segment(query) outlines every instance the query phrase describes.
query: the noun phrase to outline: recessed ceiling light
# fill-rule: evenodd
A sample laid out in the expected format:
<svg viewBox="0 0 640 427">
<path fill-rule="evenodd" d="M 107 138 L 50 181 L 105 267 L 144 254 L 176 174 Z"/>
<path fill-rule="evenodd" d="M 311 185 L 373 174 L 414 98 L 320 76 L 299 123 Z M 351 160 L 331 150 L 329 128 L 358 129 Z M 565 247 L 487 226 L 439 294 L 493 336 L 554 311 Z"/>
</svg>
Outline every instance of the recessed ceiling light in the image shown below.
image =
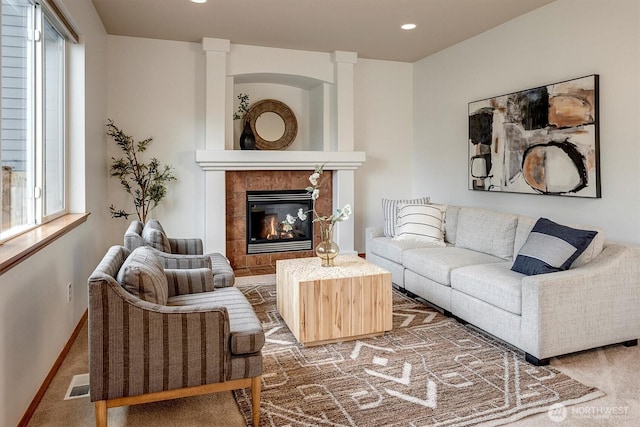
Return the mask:
<svg viewBox="0 0 640 427">
<path fill-rule="evenodd" d="M 411 30 L 416 28 L 416 24 L 408 23 L 406 24 L 404 24 L 400 27 L 404 30 Z"/>
<path fill-rule="evenodd" d="M 191 0 L 192 2 L 197 3 L 205 3 L 208 1 L 206 0 Z"/>
</svg>

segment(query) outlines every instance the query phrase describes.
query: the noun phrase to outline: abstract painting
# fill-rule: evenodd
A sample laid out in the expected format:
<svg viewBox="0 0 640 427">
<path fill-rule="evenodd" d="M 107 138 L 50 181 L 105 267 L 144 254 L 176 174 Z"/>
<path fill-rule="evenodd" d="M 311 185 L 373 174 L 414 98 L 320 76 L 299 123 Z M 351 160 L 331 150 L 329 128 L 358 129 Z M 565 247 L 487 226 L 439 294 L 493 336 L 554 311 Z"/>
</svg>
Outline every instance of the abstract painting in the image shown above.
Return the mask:
<svg viewBox="0 0 640 427">
<path fill-rule="evenodd" d="M 469 103 L 469 159 L 468 170 L 469 190 L 556 195 L 596 198 L 601 197 L 600 186 L 598 109 L 598 74 L 583 77 Z"/>
</svg>

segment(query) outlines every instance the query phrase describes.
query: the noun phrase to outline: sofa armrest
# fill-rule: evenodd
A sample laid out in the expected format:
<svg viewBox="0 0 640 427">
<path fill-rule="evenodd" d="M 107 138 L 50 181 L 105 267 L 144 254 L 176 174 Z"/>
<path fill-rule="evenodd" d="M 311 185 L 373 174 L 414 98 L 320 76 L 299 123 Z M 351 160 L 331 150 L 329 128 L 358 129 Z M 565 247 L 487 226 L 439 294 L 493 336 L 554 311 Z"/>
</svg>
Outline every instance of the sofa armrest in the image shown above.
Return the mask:
<svg viewBox="0 0 640 427">
<path fill-rule="evenodd" d="M 164 271 L 167 278 L 168 286 L 168 296 L 171 297 L 179 295 L 192 294 L 206 292 L 212 292 L 214 289 L 214 276 L 212 270 L 208 268 L 198 268 L 196 269 L 165 269 Z"/>
<path fill-rule="evenodd" d="M 201 255 L 204 253 L 203 248 L 203 243 L 201 239 L 197 238 L 168 238 L 170 245 L 172 254 L 193 255 Z"/>
<path fill-rule="evenodd" d="M 152 304 L 137 298 L 127 292 L 112 278 L 91 277 L 89 281 L 89 359 L 91 383 L 90 389 L 91 401 L 119 398 L 224 381 L 230 365 L 230 344 L 229 317 L 226 307 L 188 306 L 164 306 Z"/>
<path fill-rule="evenodd" d="M 365 255 L 369 255 L 371 248 L 371 239 L 378 237 L 384 237 L 384 228 L 380 226 L 373 226 L 371 227 L 367 227 L 365 231 Z"/>
<path fill-rule="evenodd" d="M 584 266 L 560 272 L 525 277 L 522 282 L 522 349 L 540 359 L 630 340 L 640 338 L 640 262 L 640 248 L 615 243 L 607 242 L 601 254 Z"/>
<path fill-rule="evenodd" d="M 366 239 L 368 240 L 377 237 L 384 237 L 384 228 L 381 226 L 373 226 L 371 227 L 367 227 L 366 230 Z"/>
</svg>

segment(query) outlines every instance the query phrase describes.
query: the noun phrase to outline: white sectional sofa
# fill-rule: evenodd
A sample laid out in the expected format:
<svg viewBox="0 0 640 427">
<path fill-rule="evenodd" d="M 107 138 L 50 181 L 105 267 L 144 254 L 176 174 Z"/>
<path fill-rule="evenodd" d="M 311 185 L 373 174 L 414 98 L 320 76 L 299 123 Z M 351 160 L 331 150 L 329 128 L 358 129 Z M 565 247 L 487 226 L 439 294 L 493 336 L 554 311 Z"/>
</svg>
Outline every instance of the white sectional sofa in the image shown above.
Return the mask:
<svg viewBox="0 0 640 427">
<path fill-rule="evenodd" d="M 640 247 L 606 241 L 602 230 L 587 228 L 598 232 L 582 255 L 576 259 L 568 270 L 528 276 L 510 269 L 538 219 L 477 208 L 448 206 L 444 217 L 445 247 L 409 240 L 398 240 L 385 236 L 383 227 L 369 227 L 366 233 L 366 259 L 390 271 L 394 285 L 423 299 L 462 321 L 470 323 L 524 351 L 527 361 L 536 365 L 548 364 L 551 357 L 616 343 L 636 346 L 640 331 Z"/>
</svg>

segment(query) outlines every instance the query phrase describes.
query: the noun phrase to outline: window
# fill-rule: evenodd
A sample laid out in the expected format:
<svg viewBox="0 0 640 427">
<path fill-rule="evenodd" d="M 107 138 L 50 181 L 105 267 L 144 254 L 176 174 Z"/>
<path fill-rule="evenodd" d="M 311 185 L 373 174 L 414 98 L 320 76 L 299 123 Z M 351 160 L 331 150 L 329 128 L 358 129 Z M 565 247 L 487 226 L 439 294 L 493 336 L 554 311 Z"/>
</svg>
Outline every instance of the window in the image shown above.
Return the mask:
<svg viewBox="0 0 640 427">
<path fill-rule="evenodd" d="M 54 13 L 47 8 L 48 3 L 37 0 L 2 0 L 1 16 L 0 87 L 1 108 L 0 121 L 0 160 L 2 167 L 2 179 L 0 236 L 2 240 L 66 213 L 65 158 L 65 54 L 66 37 L 58 29 L 59 25 Z"/>
</svg>

